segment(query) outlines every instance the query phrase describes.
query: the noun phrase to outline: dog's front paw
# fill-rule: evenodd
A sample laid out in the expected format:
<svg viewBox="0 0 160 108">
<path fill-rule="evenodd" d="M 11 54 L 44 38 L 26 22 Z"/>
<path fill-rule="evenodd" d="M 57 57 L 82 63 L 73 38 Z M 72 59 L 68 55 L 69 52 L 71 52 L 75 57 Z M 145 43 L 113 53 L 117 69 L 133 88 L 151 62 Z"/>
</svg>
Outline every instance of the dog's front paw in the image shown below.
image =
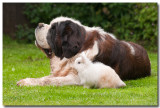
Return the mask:
<svg viewBox="0 0 160 108">
<path fill-rule="evenodd" d="M 21 80 L 17 82 L 17 86 L 28 86 L 33 85 L 33 78 L 28 78 L 24 79 L 21 79 Z"/>
</svg>

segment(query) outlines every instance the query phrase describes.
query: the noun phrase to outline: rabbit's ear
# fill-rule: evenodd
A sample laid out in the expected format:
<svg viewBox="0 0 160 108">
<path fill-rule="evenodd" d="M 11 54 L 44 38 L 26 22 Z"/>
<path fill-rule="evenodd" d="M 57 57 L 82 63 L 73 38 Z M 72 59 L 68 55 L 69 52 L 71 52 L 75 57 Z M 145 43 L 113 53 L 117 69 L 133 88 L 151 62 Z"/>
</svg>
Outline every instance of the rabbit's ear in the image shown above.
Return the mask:
<svg viewBox="0 0 160 108">
<path fill-rule="evenodd" d="M 88 60 L 88 57 L 87 59 L 86 55 L 84 51 L 81 53 L 82 60 L 85 64 Z"/>
<path fill-rule="evenodd" d="M 84 59 L 86 58 L 86 55 L 84 51 L 79 55 Z"/>
<path fill-rule="evenodd" d="M 84 56 L 85 55 L 81 54 L 82 61 L 84 62 L 85 60 Z"/>
<path fill-rule="evenodd" d="M 86 55 L 84 51 L 81 53 L 81 56 L 85 57 Z"/>
</svg>

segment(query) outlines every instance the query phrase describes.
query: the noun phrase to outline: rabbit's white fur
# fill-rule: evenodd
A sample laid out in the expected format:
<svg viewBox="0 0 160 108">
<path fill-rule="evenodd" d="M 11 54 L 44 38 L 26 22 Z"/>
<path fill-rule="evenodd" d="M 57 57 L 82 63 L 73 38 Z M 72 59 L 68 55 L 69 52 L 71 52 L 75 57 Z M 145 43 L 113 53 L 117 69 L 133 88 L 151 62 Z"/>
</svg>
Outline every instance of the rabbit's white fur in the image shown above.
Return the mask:
<svg viewBox="0 0 160 108">
<path fill-rule="evenodd" d="M 117 88 L 122 87 L 127 85 L 120 79 L 120 78 L 112 68 L 99 62 L 92 63 L 86 56 L 84 52 L 80 55 L 81 56 L 76 59 L 73 67 L 78 71 L 78 74 L 80 78 L 81 82 L 81 84 L 88 88 L 92 87 L 99 88 Z"/>
</svg>

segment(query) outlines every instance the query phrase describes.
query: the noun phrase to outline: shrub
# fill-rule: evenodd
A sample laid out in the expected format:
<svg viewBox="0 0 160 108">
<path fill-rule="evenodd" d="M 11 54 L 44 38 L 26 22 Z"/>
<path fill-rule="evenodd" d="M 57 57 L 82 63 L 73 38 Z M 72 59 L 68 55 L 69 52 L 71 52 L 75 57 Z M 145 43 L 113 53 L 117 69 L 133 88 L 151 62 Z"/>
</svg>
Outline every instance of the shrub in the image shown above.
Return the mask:
<svg viewBox="0 0 160 108">
<path fill-rule="evenodd" d="M 41 4 L 26 4 L 24 13 L 33 27 L 31 29 L 35 28 L 38 23 L 41 22 L 49 23 L 53 18 L 60 16 L 66 16 L 74 18 L 80 20 L 82 24 L 89 26 L 98 26 L 102 27 L 105 31 L 114 33 L 118 39 L 128 40 L 133 41 L 138 41 L 143 45 L 148 45 L 149 42 L 150 46 L 156 47 L 157 43 L 157 38 L 158 32 L 157 28 L 158 14 L 158 7 L 156 3 L 95 3 L 73 3 L 48 3 L 44 4 L 40 3 Z"/>
<path fill-rule="evenodd" d="M 30 28 L 26 25 L 17 25 L 17 30 L 16 35 L 17 41 L 21 43 L 22 42 L 30 43 L 33 42 L 34 39 L 35 41 L 34 30 L 33 28 Z"/>
</svg>

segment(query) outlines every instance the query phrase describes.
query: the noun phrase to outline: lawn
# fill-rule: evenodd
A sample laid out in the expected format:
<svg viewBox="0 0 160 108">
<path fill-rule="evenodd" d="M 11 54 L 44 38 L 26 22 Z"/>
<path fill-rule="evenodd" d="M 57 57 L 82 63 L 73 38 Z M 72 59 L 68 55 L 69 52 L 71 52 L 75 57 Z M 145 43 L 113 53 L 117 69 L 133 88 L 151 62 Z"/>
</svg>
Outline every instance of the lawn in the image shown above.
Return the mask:
<svg viewBox="0 0 160 108">
<path fill-rule="evenodd" d="M 19 44 L 15 41 L 11 40 L 4 35 L 3 44 L 3 104 L 6 105 L 103 105 L 107 106 L 114 105 L 124 105 L 122 106 L 135 105 L 155 106 L 158 104 L 157 101 L 157 53 L 148 51 L 149 57 L 151 61 L 152 75 L 149 77 L 133 80 L 125 81 L 127 86 L 123 88 L 117 89 L 88 89 L 81 86 L 65 86 L 61 87 L 45 86 L 39 87 L 41 86 L 29 87 L 17 87 L 16 82 L 22 79 L 29 77 L 33 78 L 34 77 L 42 77 L 50 74 L 50 70 L 49 61 L 41 51 L 33 44 Z"/>
</svg>

